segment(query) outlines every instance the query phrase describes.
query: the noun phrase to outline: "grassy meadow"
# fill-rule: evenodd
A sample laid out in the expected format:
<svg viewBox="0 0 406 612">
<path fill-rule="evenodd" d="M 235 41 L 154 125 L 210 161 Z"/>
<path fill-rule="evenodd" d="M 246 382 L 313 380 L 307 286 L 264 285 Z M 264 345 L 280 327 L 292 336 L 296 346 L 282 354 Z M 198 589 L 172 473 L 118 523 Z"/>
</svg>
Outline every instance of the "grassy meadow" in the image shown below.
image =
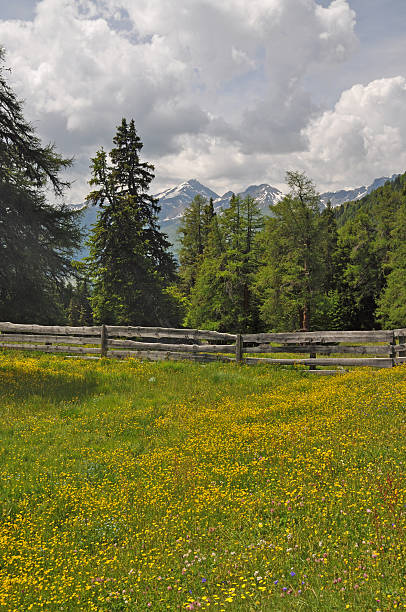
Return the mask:
<svg viewBox="0 0 406 612">
<path fill-rule="evenodd" d="M 297 367 L 258 366 L 250 367 L 233 364 L 153 363 L 79 360 L 47 355 L 36 356 L 0 352 L 0 610 L 13 611 L 225 610 L 234 611 L 383 611 L 406 608 L 406 510 L 405 457 L 406 367 L 382 370 L 359 369 L 343 375 L 319 378 Z"/>
</svg>

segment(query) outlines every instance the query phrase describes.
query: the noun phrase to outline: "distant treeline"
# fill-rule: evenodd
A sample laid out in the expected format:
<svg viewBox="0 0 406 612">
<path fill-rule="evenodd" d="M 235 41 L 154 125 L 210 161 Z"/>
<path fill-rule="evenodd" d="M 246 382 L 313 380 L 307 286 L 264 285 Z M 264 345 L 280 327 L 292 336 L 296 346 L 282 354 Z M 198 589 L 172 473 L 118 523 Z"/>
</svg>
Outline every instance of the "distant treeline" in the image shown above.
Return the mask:
<svg viewBox="0 0 406 612">
<path fill-rule="evenodd" d="M 100 148 L 91 162 L 92 174 L 87 202 L 100 208 L 96 224 L 87 238 L 80 233 L 80 213 L 64 205 L 63 196 L 69 186 L 61 177 L 61 172 L 73 162 L 60 156 L 52 145 L 44 146 L 23 116 L 22 105 L 8 84 L 0 48 L 0 320 L 24 323 L 86 325 L 97 324 L 176 327 L 180 325 L 230 332 L 363 329 L 406 327 L 406 174 L 402 175 L 357 202 L 347 203 L 335 209 L 328 205 L 322 208 L 314 183 L 301 172 L 287 172 L 290 193 L 272 207 L 264 218 L 254 198 L 233 196 L 227 208 L 217 213 L 212 202 L 198 195 L 186 210 L 179 231 L 179 265 L 174 261 L 167 238 L 158 224 L 159 202 L 148 193 L 155 169 L 139 157 L 143 146 L 132 121 L 121 120 L 109 153 Z M 72 258 L 86 238 L 91 253 L 80 263 Z"/>
</svg>

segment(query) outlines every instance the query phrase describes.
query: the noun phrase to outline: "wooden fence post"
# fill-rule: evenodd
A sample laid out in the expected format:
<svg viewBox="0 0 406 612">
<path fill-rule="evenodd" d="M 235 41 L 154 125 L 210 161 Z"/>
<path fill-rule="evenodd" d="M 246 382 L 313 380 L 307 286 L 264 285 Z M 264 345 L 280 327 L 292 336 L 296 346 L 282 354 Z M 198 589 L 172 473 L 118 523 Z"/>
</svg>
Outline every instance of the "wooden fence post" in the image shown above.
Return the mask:
<svg viewBox="0 0 406 612">
<path fill-rule="evenodd" d="M 101 327 L 101 356 L 102 358 L 107 356 L 108 346 L 108 337 L 106 325 L 103 324 Z"/>
<path fill-rule="evenodd" d="M 391 352 L 390 356 L 392 359 L 392 367 L 394 367 L 397 363 L 397 357 L 401 357 L 405 355 L 404 351 L 396 351 L 395 347 L 396 343 L 396 336 L 394 331 L 393 333 L 393 337 L 391 343 L 390 342 L 391 348 Z M 399 344 L 404 344 L 405 338 L 402 336 L 398 336 L 397 340 Z"/>
<path fill-rule="evenodd" d="M 401 344 L 405 344 L 406 338 L 405 336 L 398 336 L 398 343 Z M 404 351 L 399 351 L 398 354 L 399 357 L 404 357 L 406 356 L 406 352 Z"/>
<path fill-rule="evenodd" d="M 316 353 L 310 353 L 309 356 L 309 358 L 314 359 L 318 356 L 317 355 Z M 318 368 L 314 365 L 310 365 L 309 368 L 309 370 L 315 370 Z"/>
<path fill-rule="evenodd" d="M 243 357 L 243 339 L 241 334 L 237 334 L 236 343 L 236 349 L 235 347 L 236 353 L 236 362 L 240 364 L 242 363 Z"/>
</svg>

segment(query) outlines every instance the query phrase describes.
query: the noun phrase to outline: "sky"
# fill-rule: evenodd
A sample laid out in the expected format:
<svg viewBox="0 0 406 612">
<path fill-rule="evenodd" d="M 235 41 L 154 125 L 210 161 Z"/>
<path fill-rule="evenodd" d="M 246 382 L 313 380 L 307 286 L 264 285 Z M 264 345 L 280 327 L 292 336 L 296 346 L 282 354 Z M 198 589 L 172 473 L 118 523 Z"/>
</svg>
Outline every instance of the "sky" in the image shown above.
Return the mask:
<svg viewBox="0 0 406 612">
<path fill-rule="evenodd" d="M 108 151 L 121 117 L 133 118 L 144 146 L 141 159 L 155 164 L 155 178 L 150 190 L 154 193 L 194 177 L 221 195 L 228 190 L 240 191 L 252 184 L 268 183 L 283 189 L 286 170 L 304 170 L 321 192 L 368 185 L 374 178 L 406 171 L 406 0 L 221 0 L 103 0 L 0 0 L 0 44 L 6 51 L 7 79 L 24 103 L 24 115 L 32 123 L 44 143 L 54 142 L 59 153 L 76 158 L 68 177 L 73 183 L 66 200 L 80 203 L 89 191 L 90 160 L 102 146 Z"/>
</svg>

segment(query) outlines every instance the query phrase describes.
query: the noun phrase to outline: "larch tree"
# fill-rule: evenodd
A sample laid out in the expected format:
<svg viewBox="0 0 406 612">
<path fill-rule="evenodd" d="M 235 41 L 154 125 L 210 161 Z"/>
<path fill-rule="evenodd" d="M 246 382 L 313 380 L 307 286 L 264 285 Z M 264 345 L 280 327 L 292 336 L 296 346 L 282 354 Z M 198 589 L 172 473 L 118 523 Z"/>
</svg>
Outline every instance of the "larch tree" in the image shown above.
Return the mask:
<svg viewBox="0 0 406 612">
<path fill-rule="evenodd" d="M 201 263 L 204 250 L 207 244 L 212 219 L 215 216 L 212 198 L 208 203 L 207 198 L 197 194 L 191 203 L 185 210 L 178 232 L 180 245 L 179 256 L 179 260 L 180 266 L 179 270 L 180 286 L 185 295 L 189 295 L 196 281 L 198 270 Z"/>
<path fill-rule="evenodd" d="M 191 303 L 187 321 L 194 326 L 227 331 L 245 332 L 256 331 L 258 323 L 258 312 L 257 305 L 251 290 L 252 283 L 258 264 L 255 236 L 263 226 L 263 220 L 256 201 L 252 197 L 243 198 L 233 195 L 227 208 L 216 218 L 212 221 L 211 230 L 198 272 L 195 285 L 191 292 Z"/>
<path fill-rule="evenodd" d="M 43 145 L 29 122 L 24 118 L 22 102 L 18 99 L 5 78 L 4 50 L 0 49 L 0 265 L 0 319 L 20 322 L 49 324 L 65 322 L 61 296 L 68 278 L 73 272 L 71 261 L 75 251 L 80 245 L 79 213 L 72 210 L 64 203 L 62 196 L 69 184 L 61 178 L 61 171 L 70 166 L 73 161 L 58 154 L 53 145 Z M 55 199 L 52 203 L 47 202 L 50 197 L 48 186 Z"/>
<path fill-rule="evenodd" d="M 311 314 L 322 289 L 324 272 L 321 260 L 321 234 L 319 197 L 312 182 L 303 172 L 287 172 L 286 179 L 291 191 L 283 199 L 270 207 L 271 217 L 267 220 L 265 229 L 261 237 L 261 243 L 263 254 L 263 264 L 259 270 L 256 281 L 256 289 L 258 297 L 261 301 L 261 311 L 264 324 L 268 329 L 284 331 L 291 329 L 300 329 L 305 332 L 311 330 Z"/>
</svg>

